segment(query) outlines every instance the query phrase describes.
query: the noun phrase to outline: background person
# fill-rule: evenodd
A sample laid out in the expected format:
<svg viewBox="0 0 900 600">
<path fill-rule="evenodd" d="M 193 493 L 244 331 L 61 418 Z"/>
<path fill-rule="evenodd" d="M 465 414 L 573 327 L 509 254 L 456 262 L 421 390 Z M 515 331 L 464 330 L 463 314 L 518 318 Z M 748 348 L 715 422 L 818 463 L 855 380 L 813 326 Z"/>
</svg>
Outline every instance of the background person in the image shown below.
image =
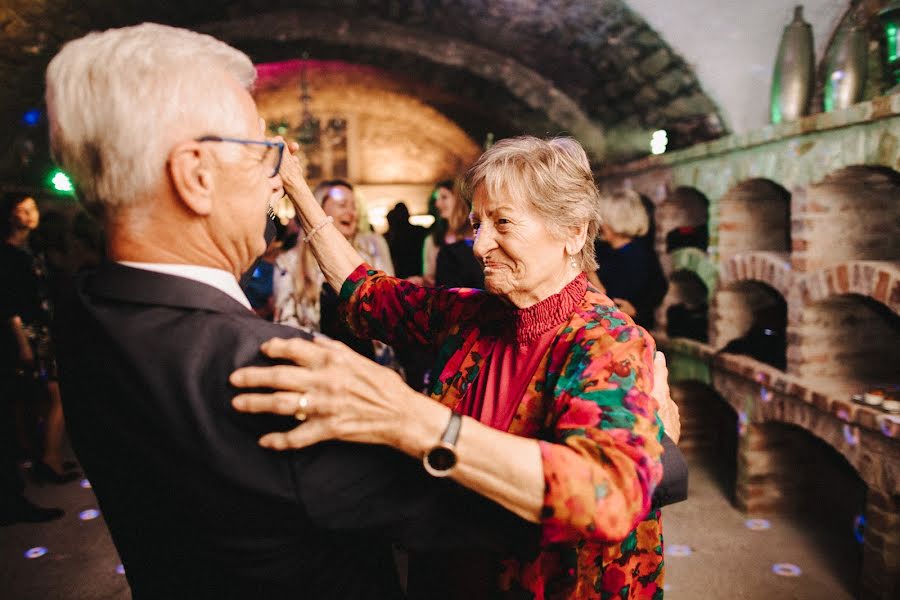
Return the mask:
<svg viewBox="0 0 900 600">
<path fill-rule="evenodd" d="M 639 239 L 647 234 L 650 223 L 649 216 L 639 194 L 631 190 L 623 190 L 601 196 L 600 211 L 601 219 L 600 232 L 603 243 L 595 244 L 596 259 L 598 264 L 596 274 L 606 293 L 614 301 L 621 311 L 630 316 L 636 323 L 649 330 L 655 327 L 655 310 L 661 303 L 668 289 L 668 284 L 652 244 Z"/>
<path fill-rule="evenodd" d="M 40 483 L 65 484 L 81 477 L 81 473 L 64 460 L 63 449 L 65 434 L 65 425 L 61 401 L 54 345 L 50 333 L 53 312 L 47 268 L 42 256 L 34 253 L 29 244 L 29 237 L 37 229 L 40 222 L 40 213 L 36 202 L 32 197 L 12 195 L 4 198 L 2 216 L 3 242 L 0 246 L 0 280 L 3 284 L 0 294 L 0 317 L 4 326 L 0 341 L 2 348 L 2 360 L 8 372 L 7 390 L 18 390 L 12 397 L 26 405 L 20 414 L 40 414 L 41 425 L 27 418 L 23 419 L 24 436 L 30 441 L 33 437 L 32 431 L 40 431 L 37 454 L 31 468 L 32 475 Z M 35 404 L 42 409 L 35 412 Z M 5 401 L 15 401 L 8 397 Z"/>
<path fill-rule="evenodd" d="M 424 284 L 455 287 L 483 288 L 484 280 L 481 266 L 476 259 L 472 250 L 474 235 L 469 219 L 469 206 L 461 197 L 459 187 L 451 179 L 437 183 L 433 192 L 435 208 L 439 217 L 433 226 L 431 235 L 426 239 L 423 251 L 424 263 Z"/>
<path fill-rule="evenodd" d="M 297 244 L 292 251 L 283 253 L 276 262 L 277 267 L 273 285 L 275 300 L 275 322 L 322 333 L 345 343 L 359 353 L 382 364 L 394 364 L 393 351 L 385 345 L 355 336 L 337 316 L 337 293 L 327 282 L 308 245 L 304 240 L 305 234 L 301 233 Z M 327 216 L 333 220 L 334 225 L 361 255 L 389 273 L 394 272 L 389 249 L 383 237 L 376 233 L 360 229 L 360 218 L 357 201 L 352 184 L 343 180 L 335 179 L 321 182 L 314 191 L 314 195 Z"/>
</svg>

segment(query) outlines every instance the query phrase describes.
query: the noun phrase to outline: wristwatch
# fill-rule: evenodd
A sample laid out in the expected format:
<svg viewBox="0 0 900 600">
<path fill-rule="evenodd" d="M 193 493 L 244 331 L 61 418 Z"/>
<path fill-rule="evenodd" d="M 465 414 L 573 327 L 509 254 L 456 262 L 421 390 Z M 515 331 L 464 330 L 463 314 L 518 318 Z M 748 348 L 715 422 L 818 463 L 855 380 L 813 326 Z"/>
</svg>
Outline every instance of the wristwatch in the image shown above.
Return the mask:
<svg viewBox="0 0 900 600">
<path fill-rule="evenodd" d="M 452 412 L 447 426 L 439 442 L 425 453 L 423 457 L 423 465 L 427 473 L 435 477 L 446 477 L 451 473 L 457 464 L 456 446 L 462 422 L 462 415 L 456 412 Z"/>
</svg>

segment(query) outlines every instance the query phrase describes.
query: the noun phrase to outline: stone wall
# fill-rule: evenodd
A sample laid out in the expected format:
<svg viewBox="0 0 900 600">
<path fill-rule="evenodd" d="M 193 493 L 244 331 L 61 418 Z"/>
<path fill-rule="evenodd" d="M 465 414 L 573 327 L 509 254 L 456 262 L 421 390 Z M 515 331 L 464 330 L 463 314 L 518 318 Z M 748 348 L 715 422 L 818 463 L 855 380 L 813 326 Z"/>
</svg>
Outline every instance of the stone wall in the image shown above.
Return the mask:
<svg viewBox="0 0 900 600">
<path fill-rule="evenodd" d="M 665 336 L 666 320 L 654 334 L 660 347 L 668 353 L 672 380 L 691 381 L 683 398 L 686 438 L 690 452 L 721 452 L 709 440 L 734 432 L 737 447 L 733 467 L 733 496 L 737 506 L 750 513 L 822 509 L 821 527 L 846 532 L 856 517 L 869 520 L 862 552 L 860 597 L 894 598 L 900 582 L 900 418 L 851 402 L 850 396 L 877 384 L 899 384 L 896 356 L 900 338 L 900 101 L 899 95 L 861 104 L 841 112 L 820 115 L 601 171 L 603 188 L 629 187 L 650 197 L 658 206 L 657 248 L 664 253 L 665 231 L 694 219 L 698 197 L 709 199 L 709 247 L 679 250 L 662 261 L 673 284 L 665 302 L 675 303 L 685 298 L 685 270 L 710 284 L 709 344 Z M 743 335 L 762 309 L 779 304 L 786 307 L 786 367 L 781 370 L 748 357 L 719 352 L 728 341 Z M 722 424 L 718 437 L 709 432 L 711 404 L 726 402 L 737 414 L 738 427 Z M 704 393 L 698 382 L 712 389 Z"/>
</svg>

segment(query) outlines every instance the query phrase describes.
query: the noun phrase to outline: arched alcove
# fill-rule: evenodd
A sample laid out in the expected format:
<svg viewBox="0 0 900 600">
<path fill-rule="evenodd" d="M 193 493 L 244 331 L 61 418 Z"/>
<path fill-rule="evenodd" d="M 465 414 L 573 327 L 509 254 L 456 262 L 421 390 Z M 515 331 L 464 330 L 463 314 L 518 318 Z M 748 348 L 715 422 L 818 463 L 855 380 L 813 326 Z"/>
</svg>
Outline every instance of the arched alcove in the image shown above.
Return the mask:
<svg viewBox="0 0 900 600">
<path fill-rule="evenodd" d="M 709 240 L 708 227 L 709 201 L 704 194 L 695 188 L 680 185 L 659 206 L 656 211 L 657 229 L 656 249 L 661 255 L 683 248 L 691 247 L 706 251 Z"/>
<path fill-rule="evenodd" d="M 705 282 L 693 271 L 681 269 L 673 272 L 669 279 L 669 290 L 660 309 L 661 316 L 660 325 L 670 338 L 682 337 L 702 342 L 708 342 L 709 329 L 708 314 L 710 292 Z"/>
<path fill-rule="evenodd" d="M 751 423 L 743 433 L 739 443 L 737 504 L 752 515 L 780 515 L 791 518 L 795 525 L 808 532 L 833 570 L 849 592 L 858 587 L 863 548 L 862 544 L 868 487 L 851 464 L 831 446 L 804 429 L 794 425 L 775 422 Z"/>
<path fill-rule="evenodd" d="M 786 369 L 786 343 L 787 303 L 785 299 L 777 290 L 760 281 L 740 281 L 717 291 L 714 299 L 715 313 L 712 335 L 714 345 L 722 351 L 749 356 L 755 359 L 780 369 Z"/>
<path fill-rule="evenodd" d="M 885 306 L 868 297 L 852 294 L 843 294 L 805 306 L 792 316 L 788 331 L 792 343 L 788 357 L 789 371 L 816 387 L 833 394 L 852 394 L 865 392 L 867 388 L 897 382 L 897 341 L 900 337 L 900 317 Z"/>
<path fill-rule="evenodd" d="M 671 396 L 679 408 L 681 423 L 681 437 L 678 444 L 679 448 L 692 465 L 708 470 L 713 477 L 724 496 L 733 503 L 736 477 L 739 418 L 736 412 L 713 388 L 702 382 L 691 380 L 683 380 L 671 383 Z"/>
<path fill-rule="evenodd" d="M 863 165 L 843 168 L 829 175 L 822 181 L 809 187 L 804 201 L 798 202 L 793 215 L 795 229 L 792 260 L 798 270 L 809 272 L 821 269 L 843 261 L 858 260 L 900 260 L 900 173 L 888 167 Z"/>
<path fill-rule="evenodd" d="M 740 253 L 757 251 L 778 252 L 789 252 L 791 245 L 790 241 L 791 211 L 790 205 L 791 195 L 787 190 L 771 180 L 765 179 L 752 179 L 743 182 L 730 189 L 719 201 L 717 209 L 718 217 L 718 255 L 723 262 Z"/>
</svg>

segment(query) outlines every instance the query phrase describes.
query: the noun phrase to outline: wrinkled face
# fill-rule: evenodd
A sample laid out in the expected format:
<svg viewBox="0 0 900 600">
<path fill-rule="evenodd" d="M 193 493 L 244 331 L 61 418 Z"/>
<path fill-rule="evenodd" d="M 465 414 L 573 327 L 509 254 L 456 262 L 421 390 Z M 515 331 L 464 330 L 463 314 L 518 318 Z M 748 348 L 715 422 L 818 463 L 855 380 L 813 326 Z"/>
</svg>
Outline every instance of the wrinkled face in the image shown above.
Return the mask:
<svg viewBox="0 0 900 600">
<path fill-rule="evenodd" d="M 455 208 L 457 199 L 454 193 L 446 188 L 440 186 L 437 191 L 437 195 L 435 199 L 435 206 L 439 213 L 440 217 L 445 220 L 449 220 Z"/>
<path fill-rule="evenodd" d="M 565 241 L 553 235 L 540 216 L 533 211 L 527 201 L 505 194 L 494 197 L 489 196 L 483 186 L 478 186 L 473 197 L 472 222 L 475 231 L 474 254 L 484 265 L 485 287 L 488 292 L 502 296 L 519 308 L 528 307 L 558 292 L 571 279 L 572 271 L 568 266 Z"/>
<path fill-rule="evenodd" d="M 32 231 L 38 227 L 40 219 L 40 215 L 37 204 L 33 198 L 27 197 L 14 208 L 11 217 L 11 221 L 12 229 L 19 230 L 25 229 Z"/>
<path fill-rule="evenodd" d="M 334 224 L 338 230 L 345 238 L 349 240 L 353 238 L 357 231 L 358 220 L 357 215 L 355 197 L 353 191 L 344 186 L 335 186 L 330 188 L 322 206 L 324 213 L 334 218 Z"/>
<path fill-rule="evenodd" d="M 228 259 L 236 273 L 244 272 L 266 249 L 265 233 L 268 206 L 284 195 L 280 176 L 271 177 L 272 165 L 268 158 L 265 146 L 224 143 L 206 144 L 208 150 L 216 153 L 215 170 L 215 204 L 210 218 L 211 236 Z M 252 98 L 235 80 L 230 79 L 225 92 L 235 93 L 240 101 L 242 130 L 237 136 L 250 140 L 265 140 L 264 125 L 261 121 Z"/>
</svg>

